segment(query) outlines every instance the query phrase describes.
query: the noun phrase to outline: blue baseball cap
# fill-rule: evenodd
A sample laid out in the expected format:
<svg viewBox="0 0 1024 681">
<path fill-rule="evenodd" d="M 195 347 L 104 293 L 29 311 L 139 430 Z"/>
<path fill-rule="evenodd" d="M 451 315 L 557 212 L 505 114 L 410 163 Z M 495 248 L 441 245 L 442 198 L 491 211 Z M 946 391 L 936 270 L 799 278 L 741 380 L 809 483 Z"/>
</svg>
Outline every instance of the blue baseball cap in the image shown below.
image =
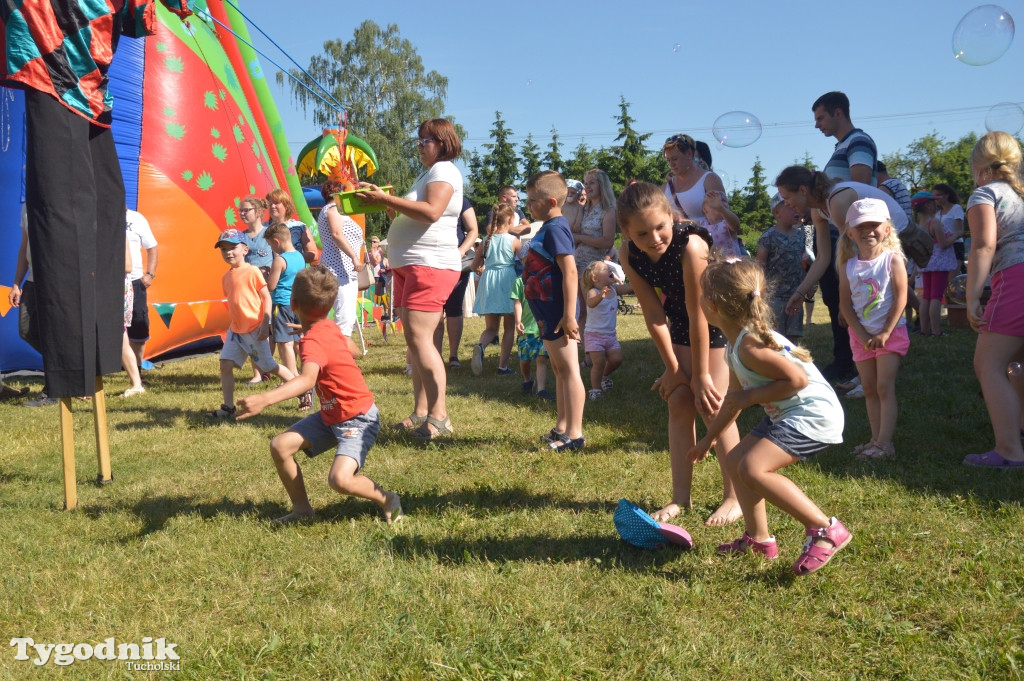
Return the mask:
<svg viewBox="0 0 1024 681">
<path fill-rule="evenodd" d="M 218 240 L 215 245 L 215 248 L 218 248 L 222 242 L 226 242 L 234 244 L 246 243 L 243 235 L 238 229 L 228 229 L 221 232 Z"/>
</svg>

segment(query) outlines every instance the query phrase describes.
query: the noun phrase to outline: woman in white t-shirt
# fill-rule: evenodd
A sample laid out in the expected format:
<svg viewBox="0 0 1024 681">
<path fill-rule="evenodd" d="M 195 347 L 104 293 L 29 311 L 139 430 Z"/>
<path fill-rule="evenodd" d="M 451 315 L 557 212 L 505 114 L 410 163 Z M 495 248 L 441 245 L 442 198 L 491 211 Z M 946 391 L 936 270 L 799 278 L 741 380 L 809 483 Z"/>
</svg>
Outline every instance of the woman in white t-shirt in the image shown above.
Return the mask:
<svg viewBox="0 0 1024 681">
<path fill-rule="evenodd" d="M 931 192 L 938 203 L 939 211 L 936 216 L 942 221 L 945 233 L 955 233 L 956 237 L 953 246 L 958 265 L 956 270 L 950 272 L 950 277 L 965 271 L 963 267 L 965 262 L 965 250 L 963 238 L 965 232 L 964 225 L 964 211 L 960 204 L 957 193 L 953 187 L 947 184 L 940 183 L 933 186 Z"/>
<path fill-rule="evenodd" d="M 417 143 L 421 162 L 426 168 L 405 197 L 391 195 L 368 183 L 360 183 L 368 191 L 360 195 L 368 204 L 385 206 L 393 220 L 387 235 L 389 260 L 393 275 L 393 301 L 402 322 L 412 367 L 414 406 L 411 415 L 394 426 L 398 429 L 410 431 L 416 437 L 429 439 L 452 434 L 452 428 L 446 406 L 446 376 L 444 362 L 433 342 L 433 334 L 440 321 L 444 304 L 458 282 L 462 266 L 456 227 L 463 203 L 463 177 L 452 161 L 461 154 L 461 143 L 451 123 L 445 119 L 430 119 L 419 126 Z"/>
</svg>

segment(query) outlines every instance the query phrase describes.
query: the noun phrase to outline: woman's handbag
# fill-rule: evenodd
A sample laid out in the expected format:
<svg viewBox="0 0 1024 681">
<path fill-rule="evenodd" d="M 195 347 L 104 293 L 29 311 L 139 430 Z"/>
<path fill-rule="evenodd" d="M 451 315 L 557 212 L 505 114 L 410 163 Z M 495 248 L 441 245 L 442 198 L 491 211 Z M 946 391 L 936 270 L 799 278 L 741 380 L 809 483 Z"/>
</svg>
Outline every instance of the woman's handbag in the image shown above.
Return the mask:
<svg viewBox="0 0 1024 681">
<path fill-rule="evenodd" d="M 472 264 L 474 261 L 476 253 L 476 249 L 471 246 L 462 257 L 461 268 L 463 273 L 464 272 L 468 271 L 472 268 Z"/>
<path fill-rule="evenodd" d="M 905 254 L 910 259 L 920 267 L 926 267 L 932 255 L 933 238 L 928 232 L 911 220 L 904 230 L 898 234 Z"/>
<path fill-rule="evenodd" d="M 364 261 L 364 267 L 357 272 L 358 291 L 363 291 L 368 289 L 373 286 L 375 281 L 373 273 L 373 267 L 367 255 Z"/>
</svg>

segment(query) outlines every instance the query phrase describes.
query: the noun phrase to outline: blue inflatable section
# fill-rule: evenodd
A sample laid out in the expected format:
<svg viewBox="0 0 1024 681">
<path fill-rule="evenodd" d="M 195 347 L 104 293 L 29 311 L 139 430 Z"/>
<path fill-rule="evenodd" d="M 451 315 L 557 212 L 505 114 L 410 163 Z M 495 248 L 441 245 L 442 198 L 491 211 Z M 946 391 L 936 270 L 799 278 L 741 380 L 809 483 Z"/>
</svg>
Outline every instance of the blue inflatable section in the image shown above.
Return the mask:
<svg viewBox="0 0 1024 681">
<path fill-rule="evenodd" d="M 18 246 L 21 241 L 21 209 L 24 202 L 25 160 L 25 121 L 24 94 L 19 90 L 0 88 L 0 199 L 0 244 L 5 245 L 0 250 L 0 290 L 4 298 L 0 310 L 6 309 L 9 287 L 13 283 L 17 260 Z M 21 339 L 18 332 L 18 309 L 10 308 L 0 318 L 0 356 L 3 360 L 0 370 L 4 372 L 16 369 L 42 369 L 42 361 L 40 355 Z"/>
</svg>

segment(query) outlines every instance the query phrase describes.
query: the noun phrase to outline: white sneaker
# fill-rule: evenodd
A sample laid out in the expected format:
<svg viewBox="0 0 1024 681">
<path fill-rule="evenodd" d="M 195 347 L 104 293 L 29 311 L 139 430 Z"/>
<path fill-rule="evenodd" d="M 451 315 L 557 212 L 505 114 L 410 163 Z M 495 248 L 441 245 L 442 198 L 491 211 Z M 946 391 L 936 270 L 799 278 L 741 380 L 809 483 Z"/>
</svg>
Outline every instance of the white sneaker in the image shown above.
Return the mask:
<svg viewBox="0 0 1024 681">
<path fill-rule="evenodd" d="M 588 394 L 589 400 L 596 400 L 602 397 L 603 393 L 601 389 L 591 389 Z"/>
<path fill-rule="evenodd" d="M 474 374 L 478 376 L 482 375 L 483 371 L 483 361 L 484 349 L 481 344 L 474 345 L 471 363 L 471 369 Z"/>
<path fill-rule="evenodd" d="M 845 393 L 844 397 L 851 398 L 861 398 L 865 397 L 864 391 L 862 386 L 858 384 L 858 385 L 851 390 Z"/>
<path fill-rule="evenodd" d="M 601 387 L 602 391 L 606 392 L 611 390 L 614 386 L 614 382 L 609 376 L 605 376 L 601 382 Z"/>
</svg>

